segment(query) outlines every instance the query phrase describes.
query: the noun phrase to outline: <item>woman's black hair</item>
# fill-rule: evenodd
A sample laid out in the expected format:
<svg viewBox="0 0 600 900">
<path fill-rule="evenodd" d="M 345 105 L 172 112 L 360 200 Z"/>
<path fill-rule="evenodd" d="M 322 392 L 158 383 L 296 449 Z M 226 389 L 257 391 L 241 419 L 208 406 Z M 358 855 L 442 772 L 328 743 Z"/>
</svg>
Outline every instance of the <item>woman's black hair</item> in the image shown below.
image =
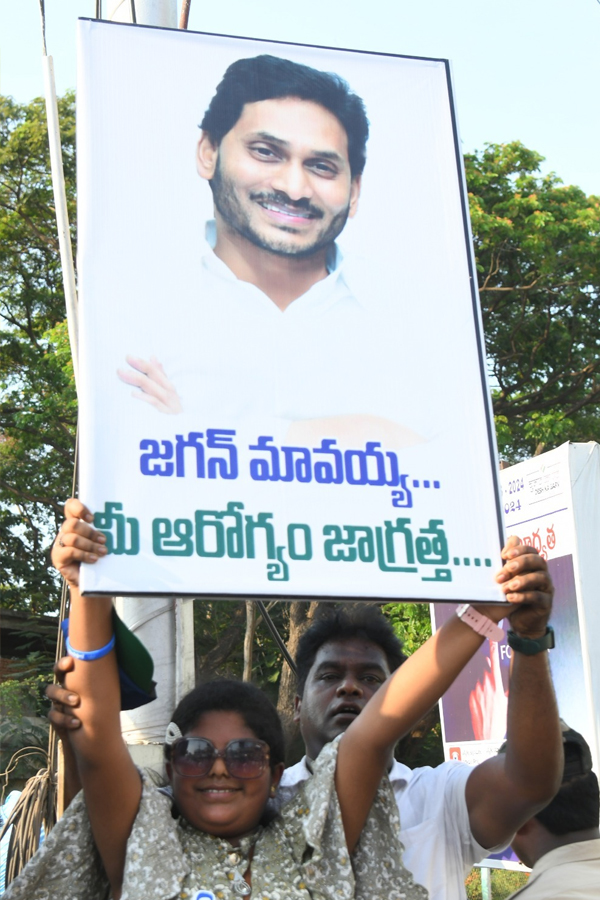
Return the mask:
<svg viewBox="0 0 600 900">
<path fill-rule="evenodd" d="M 226 679 L 222 679 L 201 684 L 184 696 L 173 713 L 171 721 L 179 727 L 183 735 L 187 734 L 198 722 L 204 714 L 211 712 L 234 712 L 239 714 L 248 728 L 252 730 L 256 737 L 269 745 L 271 770 L 285 759 L 285 744 L 282 725 L 275 707 L 264 693 L 253 684 Z M 169 758 L 169 745 L 164 745 L 165 758 Z"/>
</svg>

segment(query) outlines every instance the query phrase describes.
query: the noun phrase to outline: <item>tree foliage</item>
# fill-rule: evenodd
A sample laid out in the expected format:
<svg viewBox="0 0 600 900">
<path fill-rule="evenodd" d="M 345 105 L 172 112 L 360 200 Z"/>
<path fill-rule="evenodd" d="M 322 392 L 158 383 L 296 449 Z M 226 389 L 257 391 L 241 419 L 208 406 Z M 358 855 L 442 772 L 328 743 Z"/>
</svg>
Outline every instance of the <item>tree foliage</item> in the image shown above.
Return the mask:
<svg viewBox="0 0 600 900">
<path fill-rule="evenodd" d="M 551 448 L 567 440 L 600 440 L 600 377 L 600 197 L 588 197 L 579 187 L 565 185 L 553 174 L 542 176 L 539 171 L 543 157 L 516 142 L 504 145 L 488 145 L 483 152 L 467 155 L 465 161 L 483 321 L 486 337 L 500 452 L 511 461 Z"/>
<path fill-rule="evenodd" d="M 245 601 L 213 601 L 197 599 L 194 603 L 194 640 L 196 681 L 203 682 L 215 677 L 242 678 L 244 663 L 244 638 L 246 623 Z M 263 687 L 275 703 L 281 669 L 281 656 L 259 614 L 257 618 L 254 640 L 252 664 L 252 679 Z M 282 635 L 286 635 L 288 630 L 288 604 L 283 602 L 272 602 L 267 604 L 268 613 Z"/>
<path fill-rule="evenodd" d="M 26 608 L 39 613 L 54 610 L 58 604 L 58 585 L 48 570 L 48 552 L 72 478 L 76 422 L 76 401 L 65 318 L 65 310 L 52 189 L 44 102 L 38 99 L 23 107 L 6 98 L 0 98 L 0 573 L 0 604 L 10 608 Z M 75 222 L 75 198 L 74 97 L 69 94 L 59 102 L 67 193 L 71 223 Z"/>
</svg>

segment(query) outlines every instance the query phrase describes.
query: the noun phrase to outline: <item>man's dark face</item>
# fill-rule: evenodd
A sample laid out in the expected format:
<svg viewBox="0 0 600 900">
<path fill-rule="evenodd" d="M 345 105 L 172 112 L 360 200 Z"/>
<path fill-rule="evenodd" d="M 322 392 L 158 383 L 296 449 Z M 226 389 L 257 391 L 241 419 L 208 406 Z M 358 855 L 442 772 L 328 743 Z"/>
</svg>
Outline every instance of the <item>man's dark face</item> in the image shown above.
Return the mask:
<svg viewBox="0 0 600 900">
<path fill-rule="evenodd" d="M 317 757 L 324 745 L 346 730 L 351 723 L 362 710 L 370 698 L 390 675 L 390 671 L 385 653 L 380 646 L 370 641 L 359 638 L 329 641 L 320 647 L 307 677 L 302 698 L 297 696 L 295 702 L 295 720 L 299 721 L 308 756 L 313 759 Z"/>
</svg>

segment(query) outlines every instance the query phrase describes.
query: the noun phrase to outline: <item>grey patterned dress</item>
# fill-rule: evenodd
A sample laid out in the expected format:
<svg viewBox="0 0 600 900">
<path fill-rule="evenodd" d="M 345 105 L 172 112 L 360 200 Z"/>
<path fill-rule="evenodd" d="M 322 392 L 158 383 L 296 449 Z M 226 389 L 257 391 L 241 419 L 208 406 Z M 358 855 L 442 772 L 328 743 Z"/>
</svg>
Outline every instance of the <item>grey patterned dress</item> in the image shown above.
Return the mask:
<svg viewBox="0 0 600 900">
<path fill-rule="evenodd" d="M 252 900 L 426 900 L 428 894 L 402 866 L 398 811 L 387 778 L 383 781 L 352 859 L 348 855 L 334 782 L 337 742 L 325 747 L 316 762 L 313 776 L 268 826 L 259 828 L 234 848 L 225 840 L 198 831 L 181 819 L 172 819 L 170 800 L 145 779 L 141 803 L 128 843 L 121 900 L 240 900 L 244 874 L 251 863 Z M 22 874 L 8 887 L 3 900 L 105 900 L 110 897 L 108 883 L 93 841 L 83 799 L 80 793 Z"/>
</svg>

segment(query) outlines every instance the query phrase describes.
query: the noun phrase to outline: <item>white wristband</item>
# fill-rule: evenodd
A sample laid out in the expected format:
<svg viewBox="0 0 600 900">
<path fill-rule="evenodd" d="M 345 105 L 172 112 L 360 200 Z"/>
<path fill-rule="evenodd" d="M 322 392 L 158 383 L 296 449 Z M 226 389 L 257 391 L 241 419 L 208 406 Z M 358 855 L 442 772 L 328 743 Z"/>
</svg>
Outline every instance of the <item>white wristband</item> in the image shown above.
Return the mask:
<svg viewBox="0 0 600 900">
<path fill-rule="evenodd" d="M 479 634 L 491 641 L 500 641 L 505 637 L 504 632 L 499 626 L 486 616 L 474 609 L 467 603 L 460 606 L 456 611 L 457 617 Z"/>
</svg>

